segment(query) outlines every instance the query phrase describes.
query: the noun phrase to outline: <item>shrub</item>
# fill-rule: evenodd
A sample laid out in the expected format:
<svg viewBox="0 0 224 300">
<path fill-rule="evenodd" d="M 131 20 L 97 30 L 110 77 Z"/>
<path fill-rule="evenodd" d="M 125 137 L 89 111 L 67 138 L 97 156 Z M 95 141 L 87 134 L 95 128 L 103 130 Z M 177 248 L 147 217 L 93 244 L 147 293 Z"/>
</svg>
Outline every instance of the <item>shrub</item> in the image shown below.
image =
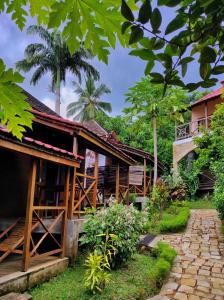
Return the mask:
<svg viewBox="0 0 224 300">
<path fill-rule="evenodd" d="M 169 198 L 173 201 L 180 200 L 184 200 L 186 197 L 187 191 L 187 187 L 181 176 L 178 173 L 174 172 L 170 175 L 169 175 L 165 178 L 165 182 L 167 185 L 169 193 Z"/>
<path fill-rule="evenodd" d="M 160 232 L 177 232 L 182 229 L 187 225 L 188 219 L 190 215 L 190 209 L 186 207 L 182 207 L 184 208 L 180 208 L 179 212 L 176 216 L 174 215 L 166 214 L 160 222 L 159 226 Z"/>
<path fill-rule="evenodd" d="M 163 212 L 164 208 L 168 206 L 168 200 L 169 194 L 168 189 L 164 181 L 160 179 L 158 181 L 151 194 L 150 202 L 149 205 L 160 212 L 160 215 L 162 215 L 162 210 Z"/>
<path fill-rule="evenodd" d="M 129 196 L 129 202 L 131 203 L 135 203 L 137 198 L 137 194 L 135 193 L 130 193 Z"/>
<path fill-rule="evenodd" d="M 156 248 L 152 250 L 152 255 L 156 257 L 156 261 L 154 266 L 153 267 L 150 271 L 149 276 L 151 285 L 156 288 L 160 288 L 161 287 L 169 272 L 176 256 L 176 251 L 167 244 L 160 242 L 159 241 Z"/>
<path fill-rule="evenodd" d="M 102 292 L 102 291 L 107 283 L 111 281 L 111 275 L 107 272 L 104 270 L 110 271 L 110 266 L 108 262 L 107 262 L 102 254 L 97 253 L 97 251 L 92 252 L 94 253 L 89 254 L 85 261 L 85 265 L 87 268 L 87 270 L 84 277 L 84 286 L 88 289 L 93 293 L 95 294 L 97 292 Z"/>
<path fill-rule="evenodd" d="M 112 204 L 108 207 L 97 211 L 95 215 L 91 216 L 85 224 L 84 229 L 85 233 L 81 239 L 81 243 L 87 245 L 91 249 L 95 249 L 102 253 L 102 245 L 105 241 L 105 237 L 104 233 L 111 234 L 115 235 L 117 237 L 113 241 L 113 246 L 116 250 L 114 255 L 111 256 L 110 260 L 110 264 L 111 268 L 115 268 L 120 266 L 124 262 L 128 260 L 136 250 L 136 245 L 139 239 L 140 234 L 143 230 L 143 226 L 146 221 L 144 213 L 137 211 L 132 205 L 128 206 L 125 206 L 121 204 Z"/>
</svg>

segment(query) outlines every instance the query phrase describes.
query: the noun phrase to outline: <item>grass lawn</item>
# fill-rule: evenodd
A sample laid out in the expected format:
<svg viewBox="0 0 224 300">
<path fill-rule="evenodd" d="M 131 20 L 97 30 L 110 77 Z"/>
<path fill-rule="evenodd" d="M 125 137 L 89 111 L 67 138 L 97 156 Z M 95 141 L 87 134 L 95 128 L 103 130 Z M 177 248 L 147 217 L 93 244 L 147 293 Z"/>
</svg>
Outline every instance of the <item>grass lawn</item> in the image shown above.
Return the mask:
<svg viewBox="0 0 224 300">
<path fill-rule="evenodd" d="M 207 200 L 201 199 L 203 200 L 197 200 L 187 201 L 186 204 L 190 209 L 215 209 L 215 206 L 213 201 L 211 200 Z"/>
<path fill-rule="evenodd" d="M 84 300 L 91 299 L 124 300 L 145 299 L 154 292 L 149 283 L 149 272 L 153 267 L 154 259 L 147 254 L 135 254 L 132 260 L 128 264 L 127 266 L 119 270 L 112 272 L 112 282 L 108 284 L 102 294 L 98 294 L 94 296 L 86 292 L 83 285 L 83 280 L 85 269 L 83 265 L 84 259 L 81 255 L 75 266 L 70 268 L 63 273 L 47 282 L 34 288 L 30 292 L 34 300 L 52 300 L 56 299 L 65 300 Z"/>
</svg>

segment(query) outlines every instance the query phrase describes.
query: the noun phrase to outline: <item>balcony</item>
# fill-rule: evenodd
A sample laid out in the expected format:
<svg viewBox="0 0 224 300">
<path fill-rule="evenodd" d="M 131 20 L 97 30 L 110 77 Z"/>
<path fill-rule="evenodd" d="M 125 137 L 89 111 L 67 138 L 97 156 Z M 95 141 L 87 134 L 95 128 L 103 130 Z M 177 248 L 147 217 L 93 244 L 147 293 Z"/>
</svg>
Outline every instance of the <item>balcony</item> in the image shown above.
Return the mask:
<svg viewBox="0 0 224 300">
<path fill-rule="evenodd" d="M 176 137 L 175 139 L 176 141 L 185 139 L 196 136 L 197 135 L 203 131 L 203 129 L 208 129 L 210 128 L 211 120 L 211 116 L 210 116 L 206 118 L 202 118 L 192 122 L 184 124 L 181 125 L 176 127 Z"/>
</svg>

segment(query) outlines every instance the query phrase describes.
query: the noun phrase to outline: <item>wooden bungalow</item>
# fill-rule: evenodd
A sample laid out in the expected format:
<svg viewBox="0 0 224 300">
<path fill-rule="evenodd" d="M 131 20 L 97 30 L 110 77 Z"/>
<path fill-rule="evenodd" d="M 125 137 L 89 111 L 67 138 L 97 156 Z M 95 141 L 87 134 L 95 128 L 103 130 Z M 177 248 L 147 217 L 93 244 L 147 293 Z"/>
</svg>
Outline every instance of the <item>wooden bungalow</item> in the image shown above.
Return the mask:
<svg viewBox="0 0 224 300">
<path fill-rule="evenodd" d="M 136 162 L 129 167 L 129 193 L 133 193 L 140 197 L 148 196 L 151 191 L 153 180 L 154 157 L 148 152 L 142 150 L 125 144 L 120 142 L 115 132 L 108 132 L 103 128 L 95 121 L 89 121 L 84 123 L 87 128 L 94 131 L 99 136 L 130 157 Z M 158 173 L 162 174 L 164 167 L 162 163 L 158 160 Z"/>
<path fill-rule="evenodd" d="M 26 92 L 27 100 L 33 107 L 34 120 L 32 130 L 28 129 L 22 141 L 18 141 L 1 125 L 0 130 L 0 161 L 1 165 L 0 178 L 1 197 L 0 202 L 0 294 L 7 291 L 11 286 L 12 277 L 8 278 L 7 284 L 2 280 L 12 273 L 22 276 L 16 271 L 24 271 L 30 279 L 29 270 L 36 266 L 55 259 L 64 257 L 66 249 L 66 228 L 69 221 L 84 213 L 86 207 L 95 208 L 99 205 L 104 205 L 106 191 L 118 201 L 126 202 L 128 193 L 128 167 L 136 162 L 133 159 L 82 125 L 61 118 L 35 98 Z M 125 180 L 126 190 L 126 195 L 121 187 L 121 180 Z M 103 173 L 108 179 L 102 177 L 103 172 L 99 173 L 99 168 L 107 170 Z M 111 162 L 109 170 L 105 167 L 107 160 Z M 126 174 L 121 176 L 121 170 L 125 170 Z M 22 291 L 29 286 L 21 287 Z M 57 260 L 56 265 L 61 265 Z M 51 270 L 49 274 L 55 274 Z"/>
</svg>

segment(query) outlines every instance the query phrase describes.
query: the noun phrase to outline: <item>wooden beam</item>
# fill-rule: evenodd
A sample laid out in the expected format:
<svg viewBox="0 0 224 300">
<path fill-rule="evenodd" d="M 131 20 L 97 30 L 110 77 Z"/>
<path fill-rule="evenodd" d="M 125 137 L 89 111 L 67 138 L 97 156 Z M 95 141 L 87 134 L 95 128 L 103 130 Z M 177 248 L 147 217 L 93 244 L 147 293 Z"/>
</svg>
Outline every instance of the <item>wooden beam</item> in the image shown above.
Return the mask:
<svg viewBox="0 0 224 300">
<path fill-rule="evenodd" d="M 73 139 L 73 152 L 74 154 L 78 154 L 78 141 L 76 135 Z"/>
<path fill-rule="evenodd" d="M 64 201 L 63 205 L 66 207 L 63 218 L 61 232 L 61 246 L 62 250 L 61 257 L 63 258 L 65 254 L 65 240 L 67 228 L 67 211 L 68 207 L 69 193 L 70 173 L 70 168 L 68 168 L 67 171 L 65 184 Z"/>
<path fill-rule="evenodd" d="M 73 217 L 74 204 L 75 196 L 76 179 L 76 167 L 75 169 L 74 167 L 73 172 L 71 179 L 71 187 L 69 200 L 68 209 L 68 219 L 70 219 L 70 221 Z"/>
<path fill-rule="evenodd" d="M 25 222 L 24 239 L 23 256 L 22 267 L 22 271 L 26 271 L 29 267 L 30 261 L 30 248 L 31 234 L 32 228 L 33 208 L 34 198 L 35 194 L 36 178 L 37 168 L 37 164 L 36 160 L 33 160 L 32 163 L 31 174 L 30 172 L 27 197 L 26 218 Z"/>
<path fill-rule="evenodd" d="M 36 116 L 34 119 L 34 122 L 42 124 L 60 131 L 64 133 L 66 132 L 70 134 L 71 135 L 73 134 L 74 130 L 72 129 L 70 129 L 62 125 L 57 125 L 57 124 L 52 122 L 52 120 L 50 121 L 46 121 L 42 119 L 41 119 Z"/>
<path fill-rule="evenodd" d="M 129 168 L 128 166 L 127 173 L 127 186 L 126 201 L 127 205 L 129 205 Z"/>
<path fill-rule="evenodd" d="M 93 201 L 92 205 L 95 209 L 96 208 L 97 196 L 98 179 L 98 175 L 99 159 L 99 154 L 95 152 L 95 160 L 94 171 L 95 183 L 93 191 Z"/>
<path fill-rule="evenodd" d="M 205 102 L 205 128 L 208 129 L 208 109 L 207 102 Z"/>
<path fill-rule="evenodd" d="M 111 148 L 106 146 L 106 145 L 95 138 L 93 138 L 87 134 L 82 131 L 80 131 L 79 135 L 83 137 L 85 139 L 94 144 L 108 153 L 112 154 L 115 158 L 116 157 L 122 161 L 123 161 L 129 165 L 133 164 L 134 163 L 129 161 L 129 160 L 125 158 L 116 151 L 113 151 Z"/>
<path fill-rule="evenodd" d="M 143 193 L 145 198 L 147 191 L 147 176 L 146 178 L 147 173 L 146 175 L 147 169 L 146 159 L 144 159 L 144 165 L 143 174 L 144 172 L 143 179 Z"/>
<path fill-rule="evenodd" d="M 117 203 L 119 203 L 119 197 L 120 181 L 120 166 L 118 163 L 116 166 L 116 193 L 115 191 L 116 199 Z"/>
<path fill-rule="evenodd" d="M 32 156 L 38 158 L 44 159 L 59 164 L 76 167 L 79 167 L 80 165 L 78 162 L 64 158 L 52 155 L 42 151 L 35 149 L 32 148 L 27 145 L 22 145 L 12 142 L 0 139 L 0 147 L 4 148 Z"/>
</svg>

